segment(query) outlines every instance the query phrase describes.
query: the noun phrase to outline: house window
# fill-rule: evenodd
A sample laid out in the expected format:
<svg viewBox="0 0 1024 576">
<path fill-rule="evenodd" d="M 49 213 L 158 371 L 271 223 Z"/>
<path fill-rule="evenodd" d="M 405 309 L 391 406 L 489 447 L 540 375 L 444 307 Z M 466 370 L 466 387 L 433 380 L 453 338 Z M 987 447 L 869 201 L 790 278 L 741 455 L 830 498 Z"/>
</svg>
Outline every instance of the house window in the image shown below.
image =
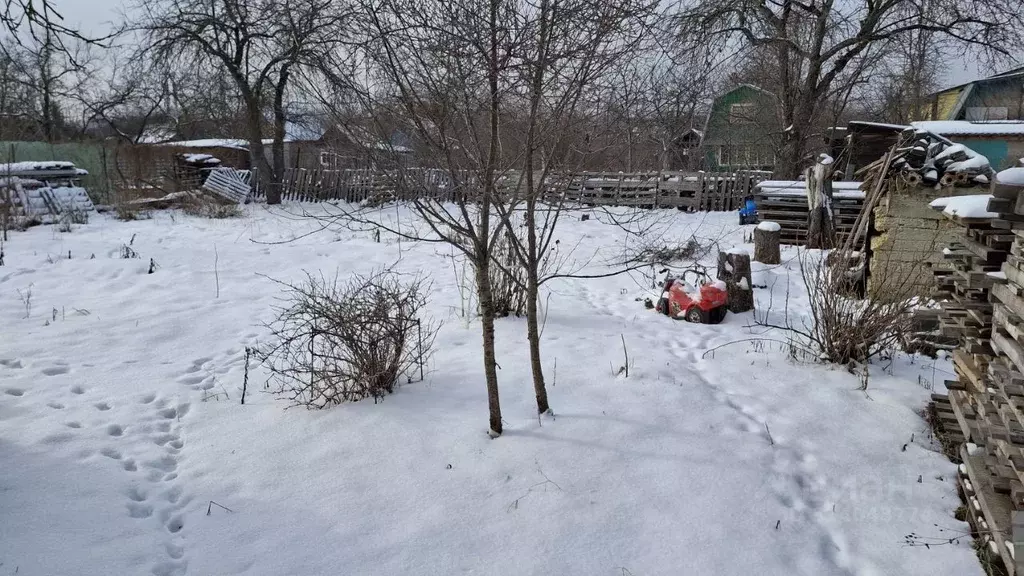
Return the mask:
<svg viewBox="0 0 1024 576">
<path fill-rule="evenodd" d="M 986 121 L 1007 120 L 1008 116 L 1008 107 L 968 107 L 966 111 L 966 120 L 971 121 Z"/>
<path fill-rule="evenodd" d="M 729 145 L 717 146 L 716 153 L 718 166 L 730 168 L 752 168 L 768 166 L 775 166 L 775 152 L 769 145 L 753 144 L 727 146 Z"/>
<path fill-rule="evenodd" d="M 756 111 L 756 105 L 751 103 L 730 104 L 729 115 L 729 124 L 749 124 L 754 122 Z"/>
</svg>

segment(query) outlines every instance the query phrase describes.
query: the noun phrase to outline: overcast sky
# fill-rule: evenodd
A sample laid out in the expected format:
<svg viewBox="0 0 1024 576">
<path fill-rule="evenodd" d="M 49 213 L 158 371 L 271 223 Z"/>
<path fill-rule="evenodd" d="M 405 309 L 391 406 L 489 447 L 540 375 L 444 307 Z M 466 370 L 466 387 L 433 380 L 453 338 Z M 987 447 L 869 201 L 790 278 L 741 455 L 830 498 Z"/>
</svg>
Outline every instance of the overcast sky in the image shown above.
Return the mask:
<svg viewBox="0 0 1024 576">
<path fill-rule="evenodd" d="M 111 27 L 109 23 L 120 20 L 119 13 L 125 4 L 125 0 L 52 0 L 53 5 L 57 7 L 69 25 L 100 36 Z M 976 59 L 962 60 L 949 62 L 947 76 L 943 84 L 952 86 L 973 80 L 983 74 L 979 72 Z"/>
</svg>

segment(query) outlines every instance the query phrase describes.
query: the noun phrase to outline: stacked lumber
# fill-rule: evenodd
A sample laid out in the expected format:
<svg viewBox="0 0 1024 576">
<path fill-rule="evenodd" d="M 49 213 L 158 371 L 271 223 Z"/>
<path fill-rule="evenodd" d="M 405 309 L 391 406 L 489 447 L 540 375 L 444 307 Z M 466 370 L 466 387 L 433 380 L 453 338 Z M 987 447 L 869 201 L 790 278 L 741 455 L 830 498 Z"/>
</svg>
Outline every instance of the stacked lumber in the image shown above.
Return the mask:
<svg viewBox="0 0 1024 576">
<path fill-rule="evenodd" d="M 960 428 L 956 438 L 979 447 L 970 451 L 966 445 L 960 449 L 959 483 L 968 511 L 967 520 L 994 557 L 1001 558 L 1009 575 L 1015 574 L 1013 539 L 1011 533 L 1013 511 L 1024 510 L 1024 320 L 1024 217 L 1016 213 L 1024 211 L 1024 169 L 1019 169 L 1020 182 L 1014 183 L 1014 173 L 997 175 L 993 195 L 959 197 L 933 202 L 933 206 L 962 227 L 964 237 L 944 250 L 944 258 L 954 263 L 950 271 L 937 277 L 938 290 L 949 299 L 943 303 L 942 331 L 956 335 L 960 343 L 953 356 L 957 380 L 947 381 L 949 410 Z"/>
<path fill-rule="evenodd" d="M 954 368 L 962 386 L 976 393 L 983 393 L 987 388 L 985 376 L 994 354 L 991 344 L 994 307 L 990 296 L 1004 281 L 1001 268 L 1008 257 L 1014 240 L 1013 235 L 1004 229 L 996 227 L 994 220 L 997 214 L 986 211 L 989 195 L 951 197 L 937 199 L 929 205 L 959 227 L 960 236 L 942 249 L 944 266 L 934 269 L 936 291 L 932 296 L 943 303 L 939 318 L 941 335 L 958 339 L 958 347 L 954 354 Z"/>
<path fill-rule="evenodd" d="M 802 181 L 764 181 L 757 184 L 755 197 L 760 221 L 777 222 L 781 226 L 780 239 L 781 244 L 802 245 L 806 242 L 808 226 L 808 207 L 806 183 Z M 865 193 L 860 190 L 861 182 L 833 182 L 833 204 L 834 224 L 838 239 L 841 243 L 851 234 L 864 205 Z"/>
</svg>

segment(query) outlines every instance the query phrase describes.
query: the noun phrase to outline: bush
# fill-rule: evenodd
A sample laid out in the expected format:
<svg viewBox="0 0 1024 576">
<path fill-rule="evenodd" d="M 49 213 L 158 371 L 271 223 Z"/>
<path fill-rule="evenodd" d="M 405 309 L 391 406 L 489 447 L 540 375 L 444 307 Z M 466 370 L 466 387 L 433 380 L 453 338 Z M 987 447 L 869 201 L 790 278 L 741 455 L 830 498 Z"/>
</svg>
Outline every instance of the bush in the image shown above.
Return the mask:
<svg viewBox="0 0 1024 576">
<path fill-rule="evenodd" d="M 506 229 L 502 229 L 493 248 L 492 255 L 492 261 L 489 268 L 493 303 L 496 317 L 500 318 L 512 316 L 519 317 L 525 316 L 527 275 L 525 268 L 520 262 L 515 253 L 513 244 L 517 240 L 509 237 L 511 233 Z"/>
<path fill-rule="evenodd" d="M 831 258 L 821 258 L 805 251 L 800 258 L 801 278 L 807 290 L 810 318 L 799 326 L 794 325 L 787 316 L 781 325 L 769 323 L 770 308 L 757 318 L 757 324 L 778 328 L 794 333 L 824 361 L 847 365 L 864 363 L 881 354 L 898 349 L 911 329 L 912 310 L 917 306 L 917 297 L 903 289 L 909 281 L 894 281 L 891 289 L 887 288 L 885 293 L 859 299 L 849 296 L 850 273 L 855 267 L 851 258 L 838 255 Z M 905 276 L 912 279 L 913 270 Z"/>
<path fill-rule="evenodd" d="M 395 272 L 380 270 L 365 276 L 355 276 L 344 282 L 307 274 L 305 281 L 298 285 L 284 284 L 283 305 L 276 309 L 276 319 L 268 325 L 272 333 L 270 346 L 259 349 L 257 355 L 270 372 L 275 394 L 286 397 L 295 404 L 317 409 L 372 397 L 375 401 L 394 391 L 403 375 L 410 381 L 414 370 L 420 375 L 432 349 L 437 326 L 418 317 L 426 303 L 427 286 L 419 277 L 404 283 Z"/>
<path fill-rule="evenodd" d="M 199 217 L 216 219 L 233 218 L 238 217 L 242 215 L 242 210 L 238 204 L 222 202 L 203 194 L 195 194 L 189 196 L 182 204 L 182 210 L 187 214 Z"/>
</svg>

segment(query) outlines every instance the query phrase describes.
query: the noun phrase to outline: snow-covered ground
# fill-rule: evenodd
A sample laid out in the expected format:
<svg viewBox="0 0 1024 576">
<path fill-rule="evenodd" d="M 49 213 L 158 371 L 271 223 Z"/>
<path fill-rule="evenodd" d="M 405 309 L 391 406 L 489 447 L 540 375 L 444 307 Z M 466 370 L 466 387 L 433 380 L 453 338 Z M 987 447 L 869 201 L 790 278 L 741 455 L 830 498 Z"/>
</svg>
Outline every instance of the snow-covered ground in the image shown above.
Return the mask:
<svg viewBox="0 0 1024 576">
<path fill-rule="evenodd" d="M 489 440 L 478 323 L 462 318 L 456 271 L 447 248 L 344 230 L 313 231 L 318 224 L 253 206 L 242 219 L 213 221 L 160 212 L 151 220 L 123 223 L 99 215 L 65 235 L 48 226 L 12 234 L 0 272 L 0 573 L 25 576 L 414 574 L 545 575 L 981 575 L 968 539 L 945 545 L 907 546 L 911 532 L 932 544 L 965 533 L 967 525 L 955 520 L 954 466 L 937 452 L 918 413 L 951 369 L 947 362 L 896 357 L 890 367 L 874 365 L 867 394 L 857 390 L 861 380 L 845 371 L 788 359 L 785 345 L 749 341 L 751 315 L 729 315 L 722 325 L 694 325 L 657 315 L 635 300 L 652 292 L 648 275 L 554 282 L 542 341 L 554 418 L 536 419 L 522 319 L 498 322 L 498 361 L 505 434 Z M 315 412 L 292 407 L 261 390 L 266 374 L 253 367 L 247 404 L 239 405 L 246 347 L 260 340 L 280 292 L 272 280 L 298 281 L 306 271 L 347 274 L 397 262 L 401 270 L 425 272 L 434 279 L 430 314 L 444 322 L 426 382 L 405 385 L 380 404 L 367 401 Z M 807 305 L 793 249 L 786 248 L 781 266 L 754 265 L 757 301 L 779 309 L 788 292 L 790 314 L 801 315 Z M 725 249 L 744 238 L 734 213 L 692 214 L 665 212 L 675 235 L 720 238 Z M 574 216 L 561 222 L 560 245 L 609 254 L 624 242 L 623 232 L 595 218 L 583 222 Z M 629 376 L 618 375 L 624 337 L 630 356 Z M 141 258 L 121 259 L 122 245 L 129 243 Z"/>
</svg>

